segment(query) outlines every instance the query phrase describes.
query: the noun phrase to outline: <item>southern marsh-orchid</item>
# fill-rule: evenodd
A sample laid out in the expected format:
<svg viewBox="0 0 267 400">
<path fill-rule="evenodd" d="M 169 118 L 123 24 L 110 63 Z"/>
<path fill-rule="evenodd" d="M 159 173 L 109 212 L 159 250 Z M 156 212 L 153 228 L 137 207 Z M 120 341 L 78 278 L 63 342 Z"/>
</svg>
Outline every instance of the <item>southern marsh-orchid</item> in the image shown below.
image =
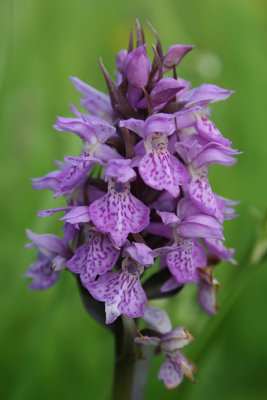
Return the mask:
<svg viewBox="0 0 267 400">
<path fill-rule="evenodd" d="M 116 335 L 117 347 L 115 374 L 118 382 L 122 368 L 129 384 L 114 387 L 114 399 L 130 398 L 135 363 L 142 363 L 140 356 L 142 345 L 154 346 L 157 352 L 166 355 L 157 377 L 171 390 L 181 384 L 184 376 L 192 380 L 195 367 L 180 351 L 194 339 L 185 327 L 172 328 L 168 314 L 150 304 L 151 299 L 175 296 L 187 285 L 197 286 L 199 306 L 207 313 L 214 316 L 217 312 L 216 291 L 219 285 L 213 274 L 215 265 L 222 259 L 235 263 L 232 250 L 224 246 L 223 221 L 237 216 L 233 207 L 239 203 L 217 195 L 209 183 L 209 168 L 214 164 L 230 166 L 236 162 L 235 156 L 239 154 L 210 119 L 210 104 L 228 98 L 233 92 L 205 82 L 197 88 L 190 88 L 191 84 L 176 74 L 183 57 L 193 50 L 193 45 L 172 44 L 164 54 L 157 32 L 150 26 L 157 40 L 156 46 L 152 46 L 154 57 L 149 60 L 143 30 L 138 21 L 136 27 L 137 45 L 134 49 L 133 33 L 130 34 L 128 50 L 120 50 L 116 60 L 116 81 L 112 79 L 101 59 L 100 64 L 109 93 L 102 93 L 75 77 L 71 77 L 71 82 L 82 95 L 81 104 L 85 111 L 81 112 L 71 105 L 72 117 L 57 117 L 54 129 L 60 132 L 73 132 L 82 140 L 80 153 L 66 156 L 63 162 L 56 161 L 57 169 L 40 178 L 33 178 L 33 188 L 53 190 L 55 197 L 64 196 L 66 203 L 64 207 L 38 211 L 38 216 L 46 217 L 58 212 L 63 225 L 64 236 L 39 235 L 27 230 L 27 235 L 38 250 L 37 261 L 30 266 L 24 277 L 32 279 L 30 289 L 45 289 L 57 283 L 61 272 L 76 277 L 87 311 Z M 150 326 L 139 331 L 139 322 Z"/>
</svg>

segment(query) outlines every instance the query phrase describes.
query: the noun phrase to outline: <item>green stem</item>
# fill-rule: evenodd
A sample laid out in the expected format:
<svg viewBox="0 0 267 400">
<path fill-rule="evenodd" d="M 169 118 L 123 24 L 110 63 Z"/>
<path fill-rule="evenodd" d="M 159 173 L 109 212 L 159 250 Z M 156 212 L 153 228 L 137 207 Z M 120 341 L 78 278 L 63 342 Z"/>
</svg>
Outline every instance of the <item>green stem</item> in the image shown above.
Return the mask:
<svg viewBox="0 0 267 400">
<path fill-rule="evenodd" d="M 115 364 L 113 386 L 113 400 L 130 400 L 132 391 L 134 371 L 135 364 L 137 357 L 137 347 L 134 340 L 137 335 L 136 332 L 136 326 L 134 320 L 124 316 L 121 316 L 118 322 L 119 325 L 117 330 L 116 328 L 115 339 Z"/>
<path fill-rule="evenodd" d="M 132 395 L 131 400 L 142 400 L 144 397 L 146 387 L 148 378 L 150 364 L 151 360 L 154 350 L 155 349 L 149 346 L 144 346 L 138 345 L 142 348 L 142 352 L 140 349 L 140 354 L 142 354 L 142 359 L 141 357 L 136 361 L 134 374 L 132 386 Z"/>
</svg>

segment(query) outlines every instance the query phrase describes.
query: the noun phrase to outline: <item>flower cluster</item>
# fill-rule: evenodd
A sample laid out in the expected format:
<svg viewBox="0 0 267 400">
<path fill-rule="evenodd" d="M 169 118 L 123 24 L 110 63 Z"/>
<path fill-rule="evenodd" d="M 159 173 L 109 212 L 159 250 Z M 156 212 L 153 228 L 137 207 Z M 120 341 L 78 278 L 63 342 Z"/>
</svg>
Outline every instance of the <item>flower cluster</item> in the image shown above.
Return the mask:
<svg viewBox="0 0 267 400">
<path fill-rule="evenodd" d="M 62 270 L 67 270 L 78 276 L 82 285 L 94 299 L 105 304 L 106 324 L 111 324 L 122 314 L 131 318 L 142 318 L 158 330 L 141 332 L 137 342 L 157 346 L 166 356 L 158 376 L 168 388 L 176 387 L 182 380 L 184 374 L 193 380 L 194 366 L 182 355 L 180 348 L 191 341 L 192 337 L 186 329 L 180 327 L 172 329 L 166 314 L 147 305 L 148 299 L 174 295 L 185 285 L 192 282 L 198 287 L 198 301 L 203 310 L 213 316 L 217 311 L 215 293 L 218 283 L 213 276 L 213 268 L 222 258 L 234 263 L 233 256 L 234 250 L 224 247 L 223 224 L 224 220 L 236 217 L 233 207 L 238 203 L 217 195 L 210 186 L 208 174 L 211 163 L 229 166 L 236 162 L 235 155 L 239 154 L 209 118 L 211 114 L 207 104 L 227 99 L 233 92 L 208 83 L 192 89 L 189 83 L 176 75 L 176 68 L 193 46 L 177 44 L 170 46 L 164 54 L 157 34 L 152 28 L 157 40 L 156 46 L 152 46 L 154 57 L 152 63 L 148 57 L 142 27 L 137 23 L 137 45 L 134 49 L 132 33 L 130 37 L 128 50 L 120 50 L 116 60 L 116 83 L 112 79 L 101 61 L 101 66 L 109 93 L 103 94 L 77 78 L 71 77 L 72 83 L 82 95 L 81 104 L 86 111 L 81 113 L 71 104 L 72 117 L 58 117 L 54 128 L 61 132 L 72 132 L 79 136 L 82 144 L 79 156 L 66 156 L 63 162 L 56 162 L 58 169 L 40 178 L 33 179 L 33 188 L 38 189 L 51 189 L 56 197 L 65 196 L 67 205 L 61 208 L 38 211 L 38 216 L 45 217 L 61 211 L 66 214 L 59 219 L 64 221 L 64 239 L 51 235 L 40 235 L 27 231 L 28 237 L 38 249 L 38 261 L 31 266 L 25 276 L 32 278 L 30 289 L 45 289 L 56 283 Z M 155 270 L 146 281 L 140 281 L 146 274 L 147 269 Z M 159 320 L 164 322 L 159 327 Z"/>
</svg>

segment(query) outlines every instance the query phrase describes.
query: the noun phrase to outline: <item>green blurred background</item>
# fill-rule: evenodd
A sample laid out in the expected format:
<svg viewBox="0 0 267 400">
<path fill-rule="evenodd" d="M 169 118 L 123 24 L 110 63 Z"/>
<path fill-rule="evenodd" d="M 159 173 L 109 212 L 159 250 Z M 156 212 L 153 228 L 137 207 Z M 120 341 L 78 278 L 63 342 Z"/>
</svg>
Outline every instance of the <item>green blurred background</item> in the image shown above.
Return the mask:
<svg viewBox="0 0 267 400">
<path fill-rule="evenodd" d="M 254 400 L 267 398 L 267 344 L 266 299 L 267 265 L 249 267 L 249 273 L 243 271 L 248 262 L 248 250 L 256 235 L 258 222 L 254 215 L 256 209 L 262 212 L 267 205 L 266 190 L 267 131 L 266 126 L 267 4 L 265 0 L 169 0 L 161 1 L 83 0 L 0 0 L 0 57 L 1 183 L 1 240 L 0 343 L 1 375 L 0 398 L 9 400 L 38 399 L 109 399 L 112 380 L 113 358 L 113 340 L 110 334 L 88 317 L 82 307 L 74 279 L 68 274 L 64 274 L 56 286 L 44 292 L 29 291 L 22 275 L 33 260 L 35 252 L 22 248 L 26 242 L 24 230 L 25 226 L 39 233 L 52 232 L 58 233 L 60 228 L 56 218 L 37 219 L 35 210 L 63 205 L 63 199 L 53 200 L 52 191 L 33 192 L 29 178 L 43 175 L 54 168 L 52 160 L 78 154 L 80 143 L 73 135 L 56 133 L 52 128 L 56 115 L 70 116 L 69 103 L 79 104 L 79 96 L 67 78 L 71 75 L 77 76 L 101 90 L 106 90 L 97 59 L 102 56 L 106 66 L 112 73 L 117 51 L 127 46 L 128 33 L 137 16 L 143 24 L 148 19 L 160 34 L 165 50 L 173 43 L 194 44 L 197 48 L 186 57 L 178 71 L 185 79 L 191 80 L 194 86 L 204 81 L 237 91 L 228 101 L 212 106 L 212 117 L 225 136 L 232 139 L 234 147 L 244 151 L 237 164 L 229 169 L 224 167 L 213 167 L 211 173 L 212 186 L 219 194 L 235 199 L 243 199 L 238 209 L 241 218 L 225 223 L 225 233 L 228 246 L 236 248 L 237 267 L 222 262 L 215 274 L 222 284 L 218 298 L 221 313 L 215 319 L 205 315 L 197 305 L 195 288 L 189 286 L 175 299 L 156 303 L 169 309 L 173 324 L 186 326 L 196 338 L 185 352 L 198 363 L 197 383 L 184 382 L 179 389 L 170 392 L 156 379 L 162 356 L 154 357 L 145 399 L 204 399 Z M 149 43 L 154 39 L 146 28 Z"/>
</svg>

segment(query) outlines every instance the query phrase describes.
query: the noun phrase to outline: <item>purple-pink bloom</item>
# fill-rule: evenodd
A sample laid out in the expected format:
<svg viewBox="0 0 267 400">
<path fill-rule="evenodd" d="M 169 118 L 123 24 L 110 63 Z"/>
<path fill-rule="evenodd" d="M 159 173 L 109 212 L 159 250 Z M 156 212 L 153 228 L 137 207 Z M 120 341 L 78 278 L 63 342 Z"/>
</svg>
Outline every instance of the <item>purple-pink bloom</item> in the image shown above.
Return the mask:
<svg viewBox="0 0 267 400">
<path fill-rule="evenodd" d="M 158 379 L 163 381 L 167 389 L 174 389 L 178 387 L 182 383 L 184 375 L 194 383 L 194 379 L 193 374 L 196 370 L 196 366 L 190 361 L 178 350 L 167 354 L 165 359 L 161 367 L 158 375 Z"/>
<path fill-rule="evenodd" d="M 222 145 L 229 146 L 231 145 L 231 143 L 228 139 L 224 138 L 220 131 L 219 130 L 212 121 L 207 118 L 206 116 L 202 115 L 196 115 L 196 118 L 195 127 L 198 133 L 205 139 L 209 141 L 221 143 Z"/>
<path fill-rule="evenodd" d="M 160 190 L 165 189 L 174 197 L 178 196 L 180 192 L 180 185 L 186 184 L 188 181 L 188 172 L 184 165 L 176 158 L 170 154 L 167 147 L 168 145 L 168 140 L 165 134 L 159 133 L 155 133 L 150 135 L 149 135 L 145 142 L 146 155 L 141 160 L 139 164 L 139 171 L 141 176 L 145 183 L 155 189 Z"/>
<path fill-rule="evenodd" d="M 214 163 L 228 165 L 234 164 L 235 160 L 231 157 L 239 153 L 229 147 L 215 142 L 211 142 L 207 144 L 202 144 L 197 140 L 196 135 L 182 137 L 182 141 L 175 144 L 176 151 L 183 159 L 188 166 L 191 177 L 188 187 L 188 192 L 192 200 L 203 212 L 216 217 L 221 223 L 223 220 L 223 216 L 215 196 L 211 188 L 208 180 L 209 164 Z"/>
<path fill-rule="evenodd" d="M 194 381 L 193 373 L 194 373 L 196 369 L 195 365 L 184 356 L 180 350 L 183 347 L 192 342 L 193 338 L 187 329 L 181 327 L 177 327 L 163 334 L 163 332 L 152 332 L 148 335 L 144 334 L 140 332 L 138 337 L 135 339 L 136 343 L 148 346 L 157 346 L 159 351 L 166 355 L 158 375 L 158 379 L 163 381 L 167 389 L 173 389 L 180 385 L 185 374 L 191 381 Z M 154 322 L 152 316 L 152 325 L 157 326 Z M 147 322 L 151 324 L 151 320 Z"/>
<path fill-rule="evenodd" d="M 206 255 L 202 246 L 196 241 L 191 240 L 191 241 L 185 239 L 178 242 L 179 243 L 183 243 L 191 244 L 191 248 L 187 250 L 176 250 L 174 245 L 174 251 L 169 253 L 166 258 L 167 265 L 171 273 L 176 280 L 180 284 L 185 284 L 190 282 L 194 282 L 197 284 L 199 280 L 197 270 L 197 268 L 203 267 L 206 265 L 207 261 Z"/>
<path fill-rule="evenodd" d="M 92 296 L 97 300 L 105 302 L 106 318 L 106 323 L 109 324 L 113 322 L 122 314 L 132 318 L 137 318 L 143 316 L 147 299 L 144 291 L 140 282 L 140 276 L 145 268 L 128 257 L 127 256 L 122 263 L 121 269 L 117 271 L 108 272 L 98 278 L 97 282 L 85 284 L 86 286 Z"/>
<path fill-rule="evenodd" d="M 129 233 L 140 233 L 149 223 L 149 219 L 150 209 L 147 207 L 138 199 L 130 193 L 130 182 L 123 183 L 115 180 L 114 178 L 110 178 L 108 184 L 108 192 L 106 195 L 95 201 L 90 206 L 90 212 L 93 224 L 102 232 L 109 233 L 112 239 L 117 246 L 120 247 L 125 243 Z"/>
<path fill-rule="evenodd" d="M 178 197 L 180 190 L 179 186 L 188 183 L 189 177 L 186 167 L 175 157 L 168 151 L 168 140 L 167 136 L 172 134 L 175 130 L 174 119 L 166 114 L 158 114 L 150 117 L 143 123 L 134 120 L 122 121 L 120 125 L 135 131 L 139 135 L 144 138 L 144 143 L 145 153 L 138 163 L 139 172 L 144 182 L 151 187 L 158 190 L 166 189 L 173 197 Z"/>
<path fill-rule="evenodd" d="M 50 234 L 39 235 L 27 229 L 26 233 L 28 237 L 32 242 L 24 247 L 34 247 L 38 248 L 37 261 L 31 265 L 25 274 L 24 277 L 33 279 L 29 286 L 30 289 L 40 290 L 48 288 L 56 283 L 60 276 L 60 271 L 64 268 L 66 261 L 71 255 L 71 251 L 67 244 L 62 239 L 57 236 Z"/>
<path fill-rule="evenodd" d="M 120 158 L 117 152 L 105 144 L 108 139 L 115 134 L 116 130 L 112 125 L 105 121 L 97 117 L 87 115 L 80 118 L 68 118 L 58 117 L 54 128 L 59 131 L 66 132 L 73 132 L 79 136 L 83 141 L 83 146 L 81 154 L 83 156 L 92 156 L 98 158 L 102 161 L 105 162 L 112 158 Z"/>
<path fill-rule="evenodd" d="M 117 262 L 120 252 L 113 244 L 108 235 L 102 233 L 94 230 L 89 230 L 86 236 L 87 240 L 82 246 L 78 247 L 74 255 L 67 263 L 67 268 L 76 274 L 79 274 L 83 284 L 93 282 L 98 275 L 102 275 L 111 270 Z"/>
<path fill-rule="evenodd" d="M 171 273 L 178 283 L 179 284 L 183 284 L 194 281 L 197 284 L 199 280 L 197 269 L 206 266 L 207 258 L 203 248 L 196 239 L 199 238 L 223 238 L 221 233 L 222 227 L 214 218 L 204 214 L 193 204 L 191 200 L 183 198 L 178 204 L 177 214 L 166 212 L 158 212 L 164 224 L 172 228 L 173 234 L 173 251 L 171 251 L 167 254 L 166 261 L 168 267 Z M 184 244 L 190 245 L 185 249 L 177 247 Z M 148 231 L 152 231 L 147 228 Z"/>
</svg>

